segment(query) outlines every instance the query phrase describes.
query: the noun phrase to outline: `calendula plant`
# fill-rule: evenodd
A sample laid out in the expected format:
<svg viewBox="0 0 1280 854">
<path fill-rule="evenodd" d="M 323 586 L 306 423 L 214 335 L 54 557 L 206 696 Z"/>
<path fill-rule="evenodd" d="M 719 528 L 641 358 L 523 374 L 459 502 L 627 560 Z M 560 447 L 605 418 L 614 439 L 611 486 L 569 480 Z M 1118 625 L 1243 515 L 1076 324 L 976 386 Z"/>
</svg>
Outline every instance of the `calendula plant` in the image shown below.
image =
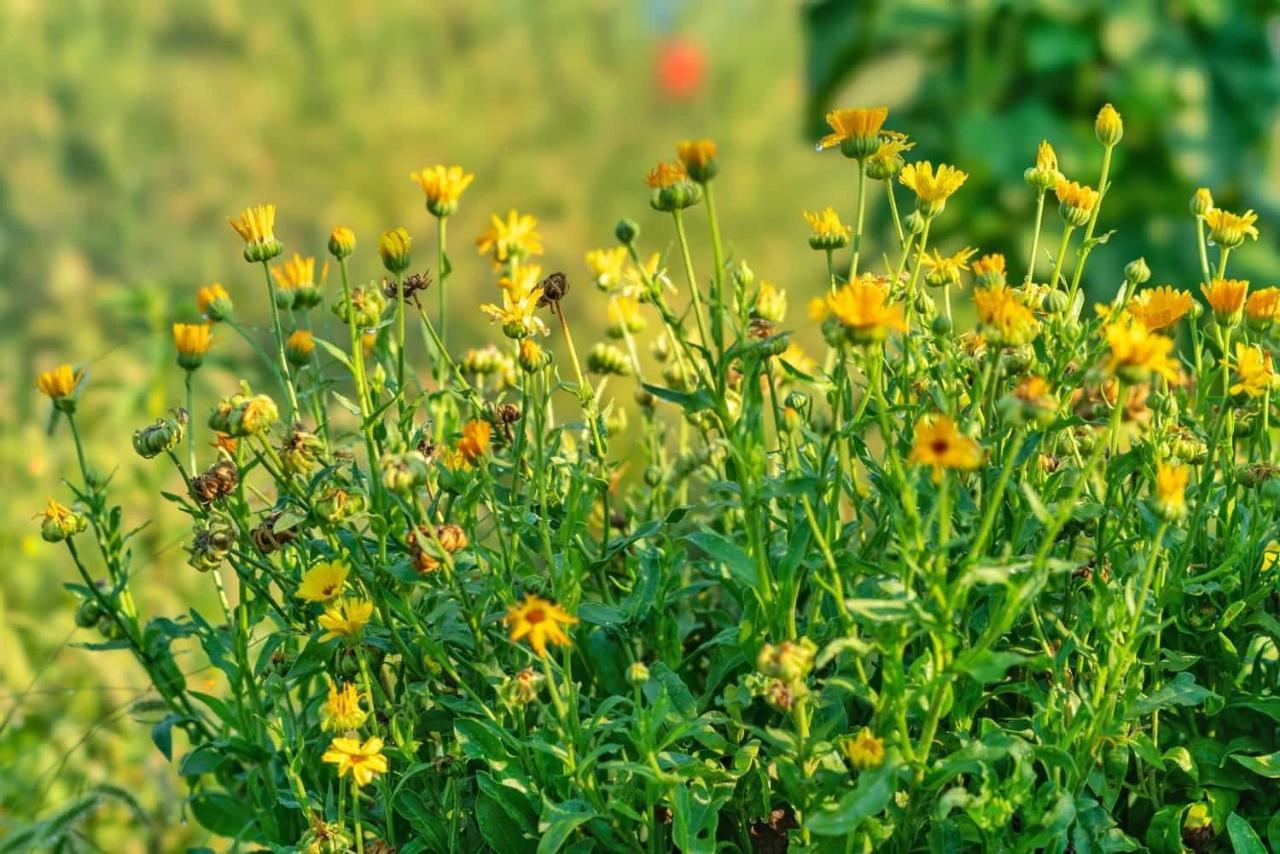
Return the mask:
<svg viewBox="0 0 1280 854">
<path fill-rule="evenodd" d="M 1211 850 L 1260 851 L 1280 843 L 1280 697 L 1277 676 L 1280 468 L 1274 461 L 1271 391 L 1280 291 L 1229 278 L 1228 259 L 1256 235 L 1255 216 L 1216 209 L 1207 190 L 1196 193 L 1185 231 L 1203 263 L 1155 288 L 1141 258 L 1114 272 L 1115 298 L 1087 308 L 1080 281 L 1092 249 L 1110 236 L 1101 217 L 1124 130 L 1110 104 L 1096 118 L 1100 155 L 1095 186 L 1066 178 L 1048 141 L 1025 174 L 1038 210 L 1031 268 L 1014 274 L 1002 256 L 935 244 L 930 232 L 968 176 L 954 165 L 907 160 L 913 142 L 885 126 L 885 108 L 831 113 L 832 176 L 850 191 L 807 219 L 817 263 L 789 277 L 813 297 L 809 320 L 788 326 L 788 295 L 728 251 L 715 202 L 721 164 L 712 141 L 687 141 L 648 174 L 651 207 L 670 218 L 670 255 L 647 248 L 634 221 L 618 222 L 615 245 L 586 253 L 589 277 L 543 270 L 538 219 L 516 211 L 495 217 L 475 244 L 492 265 L 491 345 L 451 354 L 447 297 L 460 275 L 446 253 L 447 223 L 473 176 L 443 165 L 414 172 L 433 222 L 434 275 L 415 271 L 413 234 L 400 226 L 375 241 L 385 276 L 356 280 L 357 235 L 340 227 L 328 238 L 329 265 L 283 256 L 272 205 L 253 206 L 232 221 L 271 307 L 270 341 L 237 324 L 228 287 L 200 289 L 201 324 L 175 324 L 172 337 L 187 381 L 185 405 L 134 434 L 135 451 L 173 470 L 169 499 L 191 520 L 187 564 L 217 588 L 221 611 L 145 618 L 134 605 L 129 530 L 100 470 L 82 455 L 69 506 L 53 500 L 39 519 L 45 539 L 65 544 L 78 574 L 79 623 L 104 635 L 96 648 L 129 650 L 155 683 L 153 740 L 190 784 L 189 812 L 204 826 L 245 846 L 276 851 L 628 851 Z M 275 383 L 200 401 L 195 377 L 228 328 L 253 346 Z M 37 382 L 76 436 L 83 373 L 62 365 Z M 790 334 L 820 327 L 826 353 L 809 357 Z M 890 246 L 863 245 L 867 222 L 892 222 Z M 185 675 L 202 660 L 222 676 L 220 690 Z M 603 340 L 569 322 L 591 313 L 603 319 Z M 707 241 L 712 269 L 696 269 L 694 236 Z"/>
</svg>

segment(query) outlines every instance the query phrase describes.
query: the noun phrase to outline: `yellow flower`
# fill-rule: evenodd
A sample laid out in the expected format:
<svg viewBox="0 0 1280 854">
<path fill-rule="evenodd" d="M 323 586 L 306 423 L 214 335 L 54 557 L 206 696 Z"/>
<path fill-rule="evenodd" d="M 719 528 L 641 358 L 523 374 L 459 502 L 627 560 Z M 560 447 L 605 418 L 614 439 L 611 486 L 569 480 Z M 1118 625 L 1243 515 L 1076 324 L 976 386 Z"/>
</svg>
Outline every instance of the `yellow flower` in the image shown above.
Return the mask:
<svg viewBox="0 0 1280 854">
<path fill-rule="evenodd" d="M 70 397 L 75 391 L 82 376 L 82 372 L 75 370 L 68 364 L 62 364 L 52 370 L 44 372 L 38 375 L 36 385 L 41 392 L 52 400 L 58 400 Z"/>
<path fill-rule="evenodd" d="M 833 132 L 826 135 L 819 141 L 818 148 L 822 150 L 839 145 L 846 156 L 862 159 L 876 153 L 879 145 L 879 134 L 888 114 L 888 107 L 837 109 L 827 113 L 826 120 Z"/>
<path fill-rule="evenodd" d="M 547 657 L 547 643 L 567 646 L 571 641 L 564 628 L 577 623 L 577 619 L 570 615 L 559 606 L 532 594 L 527 594 L 523 602 L 511 606 L 504 620 L 510 628 L 510 641 L 515 642 L 526 639 L 540 657 Z"/>
<path fill-rule="evenodd" d="M 502 305 L 490 303 L 479 306 L 480 310 L 490 318 L 491 322 L 499 322 L 505 335 L 513 339 L 520 339 L 535 334 L 547 335 L 549 331 L 543 321 L 535 315 L 540 295 L 538 289 L 541 277 L 541 268 L 537 265 L 523 265 L 511 274 L 505 275 L 497 282 L 502 293 Z"/>
<path fill-rule="evenodd" d="M 462 430 L 462 436 L 457 445 L 457 450 L 468 463 L 473 463 L 485 454 L 488 450 L 491 438 L 491 425 L 486 421 L 474 419 L 465 423 Z"/>
<path fill-rule="evenodd" d="M 645 183 L 652 189 L 667 189 L 689 180 L 689 174 L 683 162 L 676 161 L 672 162 L 660 162 L 648 172 L 645 178 Z"/>
<path fill-rule="evenodd" d="M 983 256 L 973 263 L 972 269 L 976 282 L 980 285 L 987 287 L 1006 284 L 1006 259 L 1004 255 L 999 253 L 993 253 Z"/>
<path fill-rule="evenodd" d="M 1224 248 L 1231 249 L 1243 244 L 1245 237 L 1251 237 L 1256 241 L 1259 235 L 1258 231 L 1254 224 L 1259 216 L 1252 210 L 1248 210 L 1242 215 L 1235 214 L 1216 207 L 1206 213 L 1204 218 L 1210 229 L 1210 236 L 1215 243 Z"/>
<path fill-rule="evenodd" d="M 356 245 L 356 237 L 354 232 L 351 228 L 344 226 L 338 226 L 332 229 L 327 246 L 329 252 L 336 258 L 340 260 L 347 258 L 353 253 Z"/>
<path fill-rule="evenodd" d="M 1023 302 L 1017 292 L 1002 284 L 986 288 L 974 289 L 973 297 L 979 320 L 988 341 L 997 346 L 1017 346 L 1028 343 L 1035 338 L 1039 331 L 1039 324 L 1031 310 Z"/>
<path fill-rule="evenodd" d="M 1273 569 L 1280 560 L 1280 541 L 1272 540 L 1265 546 L 1262 556 L 1261 567 L 1261 572 L 1266 573 Z"/>
<path fill-rule="evenodd" d="M 677 145 L 677 152 L 679 159 L 692 179 L 700 183 L 705 183 L 715 176 L 718 167 L 716 162 L 717 148 L 715 142 L 709 139 L 701 139 L 681 142 Z"/>
<path fill-rule="evenodd" d="M 1036 189 L 1042 194 L 1055 186 L 1062 176 L 1058 170 L 1058 163 L 1055 151 L 1048 140 L 1042 140 L 1037 149 L 1035 164 L 1024 172 L 1024 178 L 1028 184 Z"/>
<path fill-rule="evenodd" d="M 868 770 L 876 768 L 883 764 L 885 753 L 883 740 L 877 737 L 867 728 L 863 728 L 854 736 L 840 740 L 841 751 L 856 770 Z"/>
<path fill-rule="evenodd" d="M 1035 168 L 1046 172 L 1056 172 L 1058 169 L 1058 162 L 1055 151 L 1047 139 L 1041 141 L 1037 148 Z"/>
<path fill-rule="evenodd" d="M 1153 371 L 1172 383 L 1177 377 L 1176 364 L 1170 357 L 1174 342 L 1169 338 L 1152 332 L 1142 323 L 1135 319 L 1123 319 L 1106 324 L 1104 332 L 1110 352 L 1107 370 L 1130 384 L 1145 382 Z"/>
<path fill-rule="evenodd" d="M 830 251 L 844 247 L 848 244 L 852 234 L 852 227 L 842 223 L 837 212 L 830 205 L 818 213 L 802 212 L 811 229 L 809 245 L 816 250 Z"/>
<path fill-rule="evenodd" d="M 289 362 L 296 367 L 304 366 L 309 362 L 315 349 L 315 340 L 312 332 L 305 329 L 297 329 L 290 333 L 286 340 L 285 345 L 286 356 Z"/>
<path fill-rule="evenodd" d="M 272 269 L 272 274 L 277 286 L 276 296 L 277 306 L 286 309 L 308 309 L 317 305 L 323 300 L 320 288 L 328 273 L 327 263 L 322 266 L 319 278 L 315 276 L 315 259 L 311 257 L 304 257 L 296 253 L 292 257 Z"/>
<path fill-rule="evenodd" d="M 910 141 L 906 134 L 886 130 L 881 132 L 876 150 L 866 161 L 868 177 L 878 180 L 884 180 L 892 177 L 900 171 L 904 164 L 903 153 L 914 148 L 916 143 Z"/>
<path fill-rule="evenodd" d="M 327 631 L 320 639 L 322 643 L 336 638 L 351 639 L 359 636 L 372 616 L 374 605 L 371 601 L 343 599 L 330 605 L 318 619 L 319 626 Z"/>
<path fill-rule="evenodd" d="M 358 729 L 365 722 L 368 713 L 360 707 L 360 695 L 353 683 L 346 683 L 340 690 L 335 683 L 330 683 L 327 700 L 320 710 L 322 731 L 345 732 Z"/>
<path fill-rule="evenodd" d="M 495 214 L 491 216 L 491 223 L 488 229 L 476 239 L 476 245 L 480 254 L 491 254 L 495 269 L 513 258 L 517 259 L 544 253 L 536 217 L 528 214 L 519 214 L 515 209 L 511 209 L 505 221 Z"/>
<path fill-rule="evenodd" d="M 1100 198 L 1100 194 L 1091 187 L 1076 182 L 1059 179 L 1055 185 L 1055 194 L 1059 201 L 1059 211 L 1064 220 L 1073 226 L 1078 227 L 1088 222 Z"/>
<path fill-rule="evenodd" d="M 784 321 L 787 309 L 787 296 L 786 291 L 778 288 L 769 281 L 761 281 L 753 306 L 751 310 L 751 316 L 772 323 L 780 323 Z"/>
<path fill-rule="evenodd" d="M 1158 464 L 1155 481 L 1155 508 L 1166 520 L 1173 520 L 1185 515 L 1186 509 L 1185 493 L 1191 470 L 1188 466 L 1163 462 Z"/>
<path fill-rule="evenodd" d="M 1280 317 L 1280 288 L 1274 287 L 1268 287 L 1253 292 L 1249 294 L 1245 304 L 1244 311 L 1251 322 L 1260 327 L 1264 328 Z"/>
<path fill-rule="evenodd" d="M 1123 138 L 1123 123 L 1120 115 L 1111 103 L 1106 103 L 1098 113 L 1095 122 L 1095 134 L 1097 138 L 1104 146 L 1111 147 L 1118 143 Z"/>
<path fill-rule="evenodd" d="M 474 175 L 465 173 L 462 167 L 457 165 L 451 166 L 435 165 L 410 174 L 411 180 L 416 181 L 425 193 L 427 210 L 437 217 L 446 217 L 456 211 L 458 200 L 474 179 Z"/>
<path fill-rule="evenodd" d="M 934 480 L 940 482 L 944 469 L 972 470 L 980 465 L 983 457 L 980 445 L 974 440 L 960 433 L 951 417 L 946 415 L 939 415 L 931 419 L 922 419 L 916 423 L 914 443 L 909 458 L 910 463 L 932 466 Z"/>
<path fill-rule="evenodd" d="M 1191 293 L 1174 289 L 1168 286 L 1162 286 L 1143 291 L 1134 297 L 1125 307 L 1128 314 L 1139 321 L 1150 331 L 1157 331 L 1174 325 L 1191 310 L 1194 300 Z"/>
<path fill-rule="evenodd" d="M 1229 325 L 1238 322 L 1244 307 L 1249 284 L 1246 280 L 1215 278 L 1207 285 L 1201 285 L 1201 291 L 1219 323 Z"/>
<path fill-rule="evenodd" d="M 402 273 L 408 269 L 412 262 L 412 239 L 407 229 L 401 226 L 386 231 L 379 237 L 378 250 L 385 269 L 394 275 Z"/>
<path fill-rule="evenodd" d="M 349 565 L 342 561 L 324 561 L 316 564 L 304 573 L 296 594 L 297 598 L 310 602 L 327 602 L 341 593 L 350 569 Z"/>
<path fill-rule="evenodd" d="M 586 253 L 585 260 L 594 278 L 597 287 L 606 292 L 614 291 L 624 283 L 624 273 L 628 259 L 628 250 L 624 245 L 609 249 L 595 249 Z"/>
<path fill-rule="evenodd" d="M 907 331 L 903 306 L 899 304 L 889 304 L 889 292 L 887 286 L 871 274 L 864 274 L 826 297 L 825 302 L 826 314 L 834 318 L 848 333 L 851 341 L 856 344 L 867 344 L 884 340 L 890 330 Z"/>
<path fill-rule="evenodd" d="M 641 313 L 639 300 L 634 297 L 623 295 L 616 295 L 609 300 L 607 307 L 607 324 L 606 333 L 615 338 L 623 338 L 627 334 L 632 334 L 642 331 L 645 327 L 645 319 Z"/>
<path fill-rule="evenodd" d="M 338 737 L 333 739 L 329 748 L 321 757 L 324 762 L 337 765 L 339 779 L 350 773 L 357 787 L 368 784 L 378 776 L 388 771 L 388 760 L 382 753 L 383 741 L 376 737 L 371 737 L 362 743 L 358 739 Z"/>
<path fill-rule="evenodd" d="M 194 370 L 200 366 L 211 345 L 211 327 L 209 323 L 197 324 L 174 323 L 172 327 L 172 337 L 178 353 L 178 362 L 184 369 Z"/>
<path fill-rule="evenodd" d="M 923 161 L 905 165 L 899 176 L 899 182 L 913 191 L 917 198 L 922 212 L 927 216 L 933 216 L 940 212 L 946 200 L 960 188 L 967 181 L 968 174 L 948 164 L 940 164 L 935 171 L 930 161 Z"/>
<path fill-rule="evenodd" d="M 214 283 L 198 289 L 196 299 L 198 310 L 211 321 L 216 322 L 228 319 L 233 309 L 233 305 L 230 295 L 220 283 Z"/>
<path fill-rule="evenodd" d="M 1207 187 L 1200 187 L 1194 192 L 1189 206 L 1192 213 L 1196 216 L 1202 218 L 1215 208 L 1211 192 Z"/>
<path fill-rule="evenodd" d="M 1250 397 L 1259 397 L 1274 385 L 1276 375 L 1273 370 L 1271 354 L 1256 345 L 1247 345 L 1237 342 L 1235 346 L 1235 359 L 1234 370 L 1238 381 L 1230 387 L 1230 394 L 1244 394 Z"/>
<path fill-rule="evenodd" d="M 979 251 L 975 248 L 965 248 L 950 256 L 944 256 L 935 248 L 931 254 L 927 254 L 922 258 L 923 265 L 926 270 L 926 285 L 933 287 L 960 286 L 961 282 L 960 273 L 969 269 L 968 260 Z"/>
<path fill-rule="evenodd" d="M 254 262 L 266 261 L 278 255 L 283 248 L 274 235 L 274 224 L 276 209 L 275 204 L 263 204 L 249 207 L 243 210 L 238 218 L 229 218 L 228 222 L 241 237 L 245 244 L 244 256 L 247 261 Z"/>
</svg>

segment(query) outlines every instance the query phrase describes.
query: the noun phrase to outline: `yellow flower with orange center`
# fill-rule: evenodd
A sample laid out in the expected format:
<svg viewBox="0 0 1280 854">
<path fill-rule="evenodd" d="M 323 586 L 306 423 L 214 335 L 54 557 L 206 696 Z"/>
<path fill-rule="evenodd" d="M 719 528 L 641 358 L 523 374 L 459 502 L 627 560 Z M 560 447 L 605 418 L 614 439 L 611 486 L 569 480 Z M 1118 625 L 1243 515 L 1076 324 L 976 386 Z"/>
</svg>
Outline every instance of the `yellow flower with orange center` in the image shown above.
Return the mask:
<svg viewBox="0 0 1280 854">
<path fill-rule="evenodd" d="M 40 392 L 53 400 L 68 398 L 73 394 L 82 376 L 82 372 L 73 369 L 70 364 L 62 364 L 51 370 L 38 374 L 36 385 Z"/>
<path fill-rule="evenodd" d="M 577 623 L 577 619 L 569 614 L 558 605 L 532 594 L 527 594 L 523 602 L 511 605 L 505 620 L 510 630 L 510 641 L 515 642 L 526 639 L 539 657 L 547 657 L 547 644 L 568 645 L 571 641 L 565 629 Z"/>
<path fill-rule="evenodd" d="M 929 161 L 906 164 L 899 175 L 899 182 L 914 192 L 920 205 L 921 211 L 927 216 L 935 215 L 942 210 L 945 201 L 959 189 L 967 181 L 968 174 L 948 164 L 940 164 L 936 170 Z"/>
<path fill-rule="evenodd" d="M 333 739 L 329 748 L 322 756 L 323 762 L 336 765 L 339 778 L 350 775 L 356 786 L 364 786 L 371 782 L 378 776 L 387 772 L 389 767 L 387 758 L 382 754 L 383 742 L 381 738 L 371 737 L 362 743 L 358 739 L 339 737 Z"/>
<path fill-rule="evenodd" d="M 343 561 L 336 560 L 319 562 L 304 573 L 295 596 L 309 602 L 326 602 L 340 595 L 350 571 L 350 565 Z"/>
<path fill-rule="evenodd" d="M 835 110 L 827 113 L 826 120 L 832 131 L 821 139 L 818 146 L 821 151 L 838 145 L 850 156 L 867 157 L 876 152 L 879 143 L 878 137 L 888 114 L 888 107 L 875 107 L 871 108 L 856 108 Z"/>
<path fill-rule="evenodd" d="M 1251 209 L 1242 214 L 1235 214 L 1219 208 L 1213 208 L 1205 214 L 1204 219 L 1210 230 L 1210 236 L 1215 243 L 1224 248 L 1231 249 L 1243 243 L 1247 236 L 1257 241 L 1259 234 L 1255 224 L 1259 216 Z"/>
<path fill-rule="evenodd" d="M 1245 304 L 1249 283 L 1244 280 L 1215 278 L 1207 285 L 1201 284 L 1201 291 L 1219 323 L 1230 325 L 1239 321 Z"/>
<path fill-rule="evenodd" d="M 987 340 L 994 345 L 1005 347 L 1026 344 L 1035 338 L 1039 331 L 1040 326 L 1031 309 L 1026 306 L 1018 292 L 1003 285 L 997 285 L 987 288 L 981 288 L 973 290 L 973 297 L 980 324 Z"/>
<path fill-rule="evenodd" d="M 891 330 L 905 332 L 907 328 L 902 304 L 889 304 L 889 291 L 887 285 L 873 275 L 865 274 L 825 297 L 825 314 L 833 318 L 845 329 L 854 344 L 866 344 L 883 341 Z"/>
<path fill-rule="evenodd" d="M 945 414 L 923 419 L 915 424 L 913 445 L 908 461 L 914 464 L 932 466 L 934 481 L 940 481 L 945 470 L 973 470 L 981 464 L 983 457 L 981 446 L 974 440 L 960 433 L 953 419 Z"/>
<path fill-rule="evenodd" d="M 466 172 L 459 165 L 447 166 L 438 164 L 410 174 L 410 179 L 419 184 L 426 197 L 426 205 L 429 212 L 438 217 L 446 217 L 453 213 L 462 194 L 472 182 L 475 176 Z"/>
<path fill-rule="evenodd" d="M 1231 394 L 1244 394 L 1250 397 L 1258 397 L 1274 386 L 1276 375 L 1273 369 L 1271 354 L 1256 345 L 1247 345 L 1237 342 L 1235 348 L 1234 371 L 1238 381 L 1230 387 Z"/>
<path fill-rule="evenodd" d="M 1110 352 L 1106 370 L 1131 384 L 1145 382 L 1153 372 L 1172 382 L 1177 379 L 1177 365 L 1170 357 L 1174 343 L 1170 338 L 1151 331 L 1138 320 L 1130 318 L 1111 322 L 1104 327 L 1104 333 Z"/>
<path fill-rule="evenodd" d="M 1194 300 L 1191 293 L 1175 289 L 1169 286 L 1162 286 L 1145 290 L 1136 295 L 1125 307 L 1129 315 L 1139 321 L 1150 331 L 1157 331 L 1174 325 L 1191 310 Z"/>
<path fill-rule="evenodd" d="M 531 215 L 518 213 L 515 209 L 511 209 L 504 221 L 497 214 L 492 215 L 489 228 L 477 238 L 476 245 L 480 254 L 490 254 L 495 268 L 513 259 L 519 259 L 543 253 L 542 237 L 539 231 L 537 218 Z"/>
</svg>

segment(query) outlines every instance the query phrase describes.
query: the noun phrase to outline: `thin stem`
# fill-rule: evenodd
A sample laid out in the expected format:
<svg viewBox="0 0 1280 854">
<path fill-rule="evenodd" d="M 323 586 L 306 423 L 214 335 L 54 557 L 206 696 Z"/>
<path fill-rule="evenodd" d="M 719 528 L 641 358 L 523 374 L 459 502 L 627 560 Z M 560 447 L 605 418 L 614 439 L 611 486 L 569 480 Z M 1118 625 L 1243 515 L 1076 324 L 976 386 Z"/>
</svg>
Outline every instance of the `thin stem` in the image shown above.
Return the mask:
<svg viewBox="0 0 1280 854">
<path fill-rule="evenodd" d="M 283 328 L 281 322 L 279 308 L 276 301 L 276 288 L 269 261 L 263 260 L 262 265 L 267 286 L 272 317 L 273 331 L 276 340 L 279 370 L 287 394 L 289 421 L 293 422 L 297 417 L 299 407 L 285 351 Z"/>
<path fill-rule="evenodd" d="M 857 204 L 856 215 L 852 245 L 852 254 L 850 268 L 849 279 L 850 283 L 856 278 L 858 271 L 865 218 L 865 195 L 866 173 L 865 159 L 858 158 Z"/>
<path fill-rule="evenodd" d="M 1045 204 L 1046 191 L 1042 189 L 1038 194 L 1034 230 L 1027 270 L 1024 283 L 1030 284 L 1033 280 L 1038 258 L 1038 249 L 1042 228 L 1043 213 Z"/>
</svg>

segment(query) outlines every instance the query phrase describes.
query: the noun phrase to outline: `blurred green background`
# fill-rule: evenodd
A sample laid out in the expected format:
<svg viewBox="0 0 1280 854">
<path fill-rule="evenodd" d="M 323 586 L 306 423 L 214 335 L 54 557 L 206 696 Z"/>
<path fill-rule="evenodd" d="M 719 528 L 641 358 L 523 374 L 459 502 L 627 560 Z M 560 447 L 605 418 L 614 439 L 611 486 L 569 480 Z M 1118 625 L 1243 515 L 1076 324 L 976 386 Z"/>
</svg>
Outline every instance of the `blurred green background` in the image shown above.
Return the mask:
<svg viewBox="0 0 1280 854">
<path fill-rule="evenodd" d="M 469 244 L 492 212 L 517 207 L 542 219 L 548 267 L 584 277 L 583 252 L 608 243 L 620 215 L 641 221 L 646 250 L 668 249 L 669 225 L 649 209 L 641 176 L 681 138 L 713 136 L 721 148 L 720 209 L 732 254 L 790 292 L 794 324 L 806 326 L 800 306 L 823 286 L 823 267 L 808 247 L 800 211 L 832 204 L 850 219 L 854 170 L 836 153 L 813 153 L 826 108 L 886 103 L 891 126 L 918 139 L 917 158 L 955 162 L 973 174 L 940 221 L 940 247 L 1006 252 L 1013 271 L 1024 269 L 1032 201 L 1020 178 L 1042 136 L 1051 138 L 1070 177 L 1094 183 L 1101 153 L 1092 139 L 1092 115 L 1108 99 L 1123 113 L 1127 129 L 1100 227 L 1121 229 L 1090 265 L 1096 294 L 1113 287 L 1126 260 L 1144 253 L 1158 281 L 1191 288 L 1197 275 L 1186 202 L 1195 185 L 1208 184 L 1224 207 L 1259 209 L 1263 239 L 1232 256 L 1236 272 L 1272 284 L 1277 266 L 1277 31 L 1274 3 L 1195 0 L 1107 3 L 1085 0 L 783 3 L 766 0 L 541 0 L 535 3 L 205 0 L 0 0 L 0 413 L 0 555 L 0 837 L 36 822 L 76 828 L 71 844 L 87 850 L 166 851 L 215 842 L 182 818 L 183 788 L 130 712 L 144 687 L 125 653 L 93 654 L 72 645 L 95 638 L 73 629 L 65 553 L 40 542 L 31 518 L 75 463 L 69 439 L 61 430 L 47 437 L 48 405 L 32 389 L 35 372 L 69 360 L 90 369 L 90 389 L 82 404 L 95 464 L 110 471 L 132 524 L 157 517 L 135 546 L 138 588 L 144 611 L 167 614 L 207 602 L 210 584 L 184 566 L 181 526 L 155 495 L 172 484 L 163 466 L 145 466 L 128 451 L 131 430 L 181 399 L 166 333 L 170 320 L 194 318 L 195 287 L 220 280 L 253 326 L 265 321 L 259 274 L 244 264 L 226 216 L 253 202 L 275 201 L 285 250 L 320 255 L 331 226 L 349 224 L 359 236 L 358 275 L 376 276 L 376 233 L 404 223 L 419 242 L 419 259 L 434 259 L 433 231 L 408 172 L 435 162 L 460 163 L 478 175 L 451 224 L 450 312 L 466 343 L 493 337 L 475 307 L 495 294 L 491 273 Z M 204 399 L 230 389 L 253 354 L 227 332 L 199 381 Z M 568 310 L 596 324 L 603 304 L 585 287 Z M 868 227 L 883 235 L 885 211 L 873 206 Z M 121 785 L 137 803 L 95 786 Z"/>
</svg>

